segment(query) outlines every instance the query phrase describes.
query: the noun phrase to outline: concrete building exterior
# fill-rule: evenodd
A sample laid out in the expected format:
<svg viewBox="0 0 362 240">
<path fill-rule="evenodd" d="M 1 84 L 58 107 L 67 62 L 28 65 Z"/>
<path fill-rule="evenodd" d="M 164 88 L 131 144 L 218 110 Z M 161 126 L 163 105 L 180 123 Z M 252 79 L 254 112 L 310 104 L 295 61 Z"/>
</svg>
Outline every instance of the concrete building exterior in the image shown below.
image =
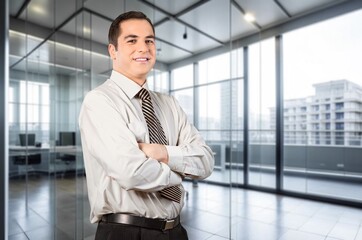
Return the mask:
<svg viewBox="0 0 362 240">
<path fill-rule="evenodd" d="M 330 145 L 357 146 L 362 146 L 362 87 L 348 80 L 336 80 L 312 85 L 315 89 L 315 95 L 305 98 L 284 100 L 284 138 L 285 144 Z"/>
</svg>

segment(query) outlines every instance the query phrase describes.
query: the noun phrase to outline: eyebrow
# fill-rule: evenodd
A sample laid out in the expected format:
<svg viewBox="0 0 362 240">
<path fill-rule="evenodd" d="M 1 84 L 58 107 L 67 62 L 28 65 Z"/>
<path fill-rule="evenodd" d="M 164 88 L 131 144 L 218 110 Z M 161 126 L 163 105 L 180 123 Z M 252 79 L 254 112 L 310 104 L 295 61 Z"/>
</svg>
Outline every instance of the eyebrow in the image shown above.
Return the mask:
<svg viewBox="0 0 362 240">
<path fill-rule="evenodd" d="M 135 38 L 139 38 L 139 36 L 131 34 L 126 36 L 125 35 L 124 39 Z M 154 35 L 150 35 L 145 37 L 147 39 L 151 39 L 149 38 L 154 39 L 155 39 L 155 36 Z"/>
</svg>

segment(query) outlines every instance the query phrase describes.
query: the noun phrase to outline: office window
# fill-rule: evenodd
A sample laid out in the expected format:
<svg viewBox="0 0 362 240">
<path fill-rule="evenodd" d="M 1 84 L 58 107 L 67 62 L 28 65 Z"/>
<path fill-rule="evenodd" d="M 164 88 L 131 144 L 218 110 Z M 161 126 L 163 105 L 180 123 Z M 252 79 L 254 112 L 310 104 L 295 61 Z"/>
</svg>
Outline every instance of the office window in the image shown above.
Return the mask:
<svg viewBox="0 0 362 240">
<path fill-rule="evenodd" d="M 337 130 L 344 130 L 344 123 L 336 123 L 335 128 Z"/>
<path fill-rule="evenodd" d="M 20 116 L 20 122 L 23 123 L 27 122 L 32 123 L 39 123 L 41 118 L 45 118 L 46 122 L 49 122 L 49 116 L 41 116 L 42 112 L 41 110 L 43 106 L 49 108 L 49 86 L 50 85 L 36 82 L 22 81 L 20 83 L 19 95 L 20 97 L 19 105 L 20 103 L 21 111 L 19 112 Z"/>
<path fill-rule="evenodd" d="M 325 144 L 327 145 L 331 144 L 331 133 L 330 132 L 326 132 L 325 135 Z"/>
<path fill-rule="evenodd" d="M 9 86 L 8 98 L 9 106 L 9 116 L 8 114 L 9 122 L 9 127 L 11 128 L 13 123 L 14 123 L 16 118 L 15 117 L 14 115 L 16 110 L 15 95 L 14 88 L 13 86 Z"/>
<path fill-rule="evenodd" d="M 362 11 L 357 11 L 296 30 L 283 35 L 283 69 L 284 105 L 290 106 L 296 104 L 295 98 L 304 99 L 310 106 L 306 113 L 307 117 L 306 122 L 308 128 L 298 131 L 298 139 L 308 139 L 303 145 L 293 146 L 286 141 L 284 147 L 284 189 L 299 192 L 362 201 L 362 196 L 356 192 L 362 192 L 362 186 L 353 184 L 353 179 L 362 174 L 362 163 L 357 155 L 362 156 L 362 148 L 360 134 L 360 120 L 355 120 L 352 112 L 356 112 L 352 106 L 348 106 L 349 99 L 356 99 L 362 88 L 362 69 L 358 63 L 362 62 L 362 37 L 359 24 L 362 20 Z M 320 111 L 324 116 L 325 120 L 337 122 L 323 122 L 316 117 L 316 111 Z M 320 99 L 319 104 L 315 103 L 313 99 Z M 322 105 L 322 99 L 329 102 Z M 289 137 L 287 130 L 284 134 Z M 356 101 L 361 103 L 362 99 Z"/>
<path fill-rule="evenodd" d="M 14 145 L 19 143 L 18 133 L 31 132 L 35 132 L 37 137 L 36 141 L 43 142 L 48 142 L 50 117 L 50 99 L 49 90 L 50 92 L 49 84 L 45 83 L 19 80 L 21 81 L 10 81 L 9 106 L 9 128 L 10 132 L 9 137 L 9 143 Z"/>
<path fill-rule="evenodd" d="M 335 106 L 335 110 L 342 110 L 344 106 L 344 103 L 336 103 Z"/>
<path fill-rule="evenodd" d="M 194 124 L 194 69 L 193 64 L 178 68 L 171 71 L 171 82 L 170 91 L 172 95 L 176 98 L 183 109 L 187 115 L 190 122 Z"/>
<path fill-rule="evenodd" d="M 247 117 L 249 118 L 249 167 L 249 178 L 250 184 L 267 187 L 275 188 L 275 128 L 276 124 L 275 105 L 276 100 L 275 71 L 275 39 L 271 38 L 249 46 L 249 112 Z M 292 130 L 296 129 L 295 123 L 294 120 L 296 116 L 296 110 L 295 106 L 290 107 L 286 105 L 288 108 L 288 114 L 290 121 L 294 124 L 289 126 Z"/>
<path fill-rule="evenodd" d="M 217 171 L 220 170 L 230 170 L 229 165 L 242 166 L 243 156 L 243 78 L 243 47 L 224 54 L 203 60 L 199 62 L 172 70 L 171 75 L 171 94 L 175 96 L 186 113 L 189 119 L 199 130 L 207 142 L 215 153 L 215 161 L 216 171 L 208 178 L 213 181 L 229 182 L 231 181 L 240 183 L 244 180 L 242 171 L 238 171 L 232 172 L 231 178 L 227 177 L 231 174 L 229 171 Z M 232 67 L 232 73 L 230 73 L 229 58 L 233 58 Z M 192 78 L 196 75 L 196 79 Z M 231 79 L 230 74 L 233 76 Z"/>
<path fill-rule="evenodd" d="M 209 83 L 222 80 L 226 80 L 230 78 L 230 53 L 224 53 L 226 54 L 219 55 L 199 62 L 199 84 Z"/>
<path fill-rule="evenodd" d="M 319 111 L 319 105 L 313 105 L 312 107 L 312 111 Z"/>
<path fill-rule="evenodd" d="M 340 120 L 344 119 L 344 113 L 337 113 L 335 114 L 336 120 Z"/>
<path fill-rule="evenodd" d="M 147 79 L 147 82 L 150 89 L 157 92 L 168 93 L 169 91 L 169 76 L 168 72 L 158 70 L 154 69 L 149 75 Z"/>
<path fill-rule="evenodd" d="M 194 73 L 193 71 L 194 69 L 192 64 L 183 67 L 172 70 L 171 75 L 171 89 L 173 90 L 188 87 L 192 87 L 194 83 Z"/>
<path fill-rule="evenodd" d="M 336 132 L 335 135 L 335 144 L 338 145 L 344 145 L 345 141 L 345 136 L 344 132 Z"/>
<path fill-rule="evenodd" d="M 185 112 L 187 116 L 189 121 L 192 123 L 194 123 L 194 99 L 193 88 L 190 88 L 182 90 L 174 91 L 173 90 L 172 94 L 178 101 L 180 105 Z"/>
<path fill-rule="evenodd" d="M 198 101 L 199 106 L 198 117 L 198 125 L 200 129 L 215 130 L 226 130 L 230 129 L 230 106 L 229 102 L 230 92 L 229 82 L 224 82 L 226 83 L 221 83 L 208 85 L 199 87 L 196 88 L 198 95 Z M 229 138 L 221 138 L 222 133 L 220 131 L 217 135 L 209 136 L 209 140 L 229 140 Z"/>
<path fill-rule="evenodd" d="M 319 119 L 319 115 L 318 114 L 314 114 L 313 116 L 312 114 L 312 119 L 314 120 L 318 120 Z"/>
<path fill-rule="evenodd" d="M 362 138 L 362 133 L 352 133 L 351 135 L 350 133 L 349 141 L 349 145 L 354 146 L 360 146 L 362 145 L 361 136 Z"/>
<path fill-rule="evenodd" d="M 232 79 L 239 78 L 237 79 L 243 78 L 244 74 L 244 60 L 243 58 L 244 54 L 243 50 L 245 50 L 241 47 L 231 51 L 231 77 Z"/>
</svg>

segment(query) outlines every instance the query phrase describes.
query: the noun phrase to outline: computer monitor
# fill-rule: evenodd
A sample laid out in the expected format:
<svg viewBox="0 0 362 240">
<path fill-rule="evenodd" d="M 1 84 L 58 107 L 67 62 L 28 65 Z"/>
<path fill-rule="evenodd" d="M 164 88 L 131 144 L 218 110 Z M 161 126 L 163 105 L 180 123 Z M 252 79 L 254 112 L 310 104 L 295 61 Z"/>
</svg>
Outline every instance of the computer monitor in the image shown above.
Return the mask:
<svg viewBox="0 0 362 240">
<path fill-rule="evenodd" d="M 19 135 L 20 145 L 23 146 L 35 146 L 35 140 L 36 136 L 35 133 L 20 133 Z"/>
<path fill-rule="evenodd" d="M 75 144 L 75 132 L 59 132 L 59 145 L 62 146 L 70 146 L 70 145 L 74 146 Z"/>
</svg>

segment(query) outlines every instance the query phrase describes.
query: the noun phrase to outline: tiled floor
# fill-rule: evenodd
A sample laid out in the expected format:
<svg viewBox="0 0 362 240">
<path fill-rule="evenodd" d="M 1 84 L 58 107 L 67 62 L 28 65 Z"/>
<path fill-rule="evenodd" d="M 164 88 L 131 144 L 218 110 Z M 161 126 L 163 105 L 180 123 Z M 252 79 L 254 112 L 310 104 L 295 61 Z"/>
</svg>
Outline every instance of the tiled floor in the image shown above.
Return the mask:
<svg viewBox="0 0 362 240">
<path fill-rule="evenodd" d="M 195 188 L 190 181 L 184 183 L 189 196 L 182 212 L 182 222 L 188 231 L 190 240 L 223 240 L 228 239 L 261 240 L 362 240 L 362 209 L 353 208 L 299 199 L 243 189 L 234 189 L 202 183 Z M 89 223 L 88 217 L 89 210 L 84 177 L 72 178 L 54 178 L 50 176 L 31 176 L 28 180 L 29 184 L 25 184 L 25 179 L 11 179 L 9 197 L 9 240 L 43 240 L 57 239 L 61 240 L 80 239 L 92 240 L 97 226 Z"/>
<path fill-rule="evenodd" d="M 352 175 L 344 175 L 339 178 L 329 178 L 325 175 L 322 177 L 314 177 L 311 175 L 306 174 L 307 172 L 298 171 L 299 174 L 284 174 L 283 179 L 284 189 L 297 192 L 335 197 L 336 196 L 349 200 L 361 201 L 362 197 L 362 175 L 354 175 L 353 180 L 347 181 L 348 177 L 352 177 Z M 276 185 L 275 173 L 263 171 L 251 170 L 248 176 L 249 180 L 249 184 L 257 186 L 272 188 Z M 214 171 L 211 176 L 206 179 L 209 181 L 227 183 L 231 182 L 242 183 L 244 178 L 243 171 L 239 170 L 223 170 L 221 171 Z"/>
</svg>

